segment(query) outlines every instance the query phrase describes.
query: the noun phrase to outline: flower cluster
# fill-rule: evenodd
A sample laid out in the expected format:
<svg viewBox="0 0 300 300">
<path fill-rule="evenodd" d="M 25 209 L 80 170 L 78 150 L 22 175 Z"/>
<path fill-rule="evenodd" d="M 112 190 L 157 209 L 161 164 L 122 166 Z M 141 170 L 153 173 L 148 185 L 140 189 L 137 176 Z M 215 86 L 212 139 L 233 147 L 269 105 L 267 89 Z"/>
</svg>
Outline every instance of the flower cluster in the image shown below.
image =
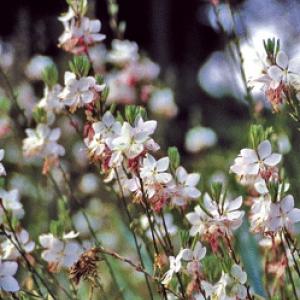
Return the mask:
<svg viewBox="0 0 300 300">
<path fill-rule="evenodd" d="M 242 183 L 252 186 L 260 196 L 254 197 L 251 209 L 251 229 L 255 232 L 274 234 L 284 229 L 289 231 L 293 231 L 293 224 L 300 221 L 300 209 L 294 208 L 294 199 L 292 195 L 288 195 L 284 196 L 288 190 L 288 185 L 280 179 L 278 165 L 281 160 L 281 154 L 272 153 L 271 142 L 265 139 L 258 145 L 257 149 L 242 149 L 239 156 L 235 160 L 234 165 L 231 166 L 231 172 L 237 174 Z M 274 184 L 277 186 L 276 192 L 272 192 Z"/>
<path fill-rule="evenodd" d="M 64 31 L 59 40 L 59 46 L 63 48 L 64 50 L 74 54 L 78 54 L 87 53 L 89 47 L 95 43 L 103 41 L 105 39 L 105 35 L 99 33 L 101 29 L 101 22 L 98 20 L 91 20 L 87 17 L 83 16 L 85 15 L 87 3 L 86 2 L 81 5 L 74 3 L 74 5 L 70 6 L 68 12 L 59 18 L 62 23 L 64 27 Z"/>
</svg>

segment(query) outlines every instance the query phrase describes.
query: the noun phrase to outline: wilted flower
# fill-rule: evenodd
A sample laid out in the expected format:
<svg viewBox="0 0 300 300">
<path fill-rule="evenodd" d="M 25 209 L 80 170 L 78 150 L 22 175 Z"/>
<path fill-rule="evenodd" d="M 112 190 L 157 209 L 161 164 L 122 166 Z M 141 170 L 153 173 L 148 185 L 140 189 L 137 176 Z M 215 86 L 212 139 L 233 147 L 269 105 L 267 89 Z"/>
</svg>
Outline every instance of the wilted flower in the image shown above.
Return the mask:
<svg viewBox="0 0 300 300">
<path fill-rule="evenodd" d="M 78 285 L 81 279 L 86 280 L 86 279 L 90 279 L 94 282 L 97 277 L 97 267 L 96 263 L 99 261 L 98 252 L 96 248 L 93 248 L 88 250 L 81 254 L 79 258 L 70 269 L 70 279 L 72 280 Z"/>
</svg>

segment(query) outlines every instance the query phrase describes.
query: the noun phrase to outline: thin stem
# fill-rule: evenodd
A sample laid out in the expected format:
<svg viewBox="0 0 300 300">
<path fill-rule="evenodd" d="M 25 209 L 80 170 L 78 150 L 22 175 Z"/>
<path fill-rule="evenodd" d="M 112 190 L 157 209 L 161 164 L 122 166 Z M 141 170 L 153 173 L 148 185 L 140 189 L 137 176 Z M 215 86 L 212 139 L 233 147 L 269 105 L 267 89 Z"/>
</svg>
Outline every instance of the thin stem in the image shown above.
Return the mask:
<svg viewBox="0 0 300 300">
<path fill-rule="evenodd" d="M 156 241 L 154 233 L 154 227 L 151 216 L 150 212 L 150 208 L 149 206 L 147 197 L 145 192 L 144 185 L 143 181 L 139 173 L 138 176 L 138 177 L 140 184 L 142 194 L 142 198 L 145 206 L 145 210 L 150 227 L 153 243 L 154 248 L 155 250 L 156 256 L 159 256 L 159 250 Z M 184 291 L 181 280 L 179 283 L 181 288 L 181 292 L 184 299 L 185 298 L 184 293 Z M 162 285 L 162 290 L 164 297 L 166 296 L 165 287 L 166 286 Z"/>
<path fill-rule="evenodd" d="M 285 236 L 287 235 L 284 235 L 285 239 L 286 242 L 292 256 L 292 257 L 294 264 L 294 268 L 299 277 L 300 277 L 300 272 L 298 264 L 296 259 L 294 255 L 294 251 L 292 249 L 289 241 L 287 237 Z"/>
<path fill-rule="evenodd" d="M 291 270 L 289 264 L 288 258 L 285 247 L 284 246 L 283 238 L 281 234 L 280 233 L 281 242 L 280 244 L 286 260 L 287 266 L 287 271 L 289 279 L 292 285 L 293 293 L 295 297 L 295 299 L 299 299 L 298 298 L 296 290 L 295 283 L 293 279 Z"/>
<path fill-rule="evenodd" d="M 97 250 L 101 253 L 103 253 L 111 256 L 118 260 L 119 260 L 129 265 L 135 269 L 138 272 L 144 273 L 148 278 L 156 282 L 161 286 L 163 286 L 163 284 L 161 283 L 159 278 L 152 275 L 147 271 L 140 265 L 135 264 L 134 262 L 127 258 L 123 256 L 122 256 L 115 252 L 111 250 L 106 249 L 102 247 L 98 247 Z M 170 289 L 165 287 L 166 290 L 174 295 L 180 299 L 184 299 L 174 291 Z"/>
<path fill-rule="evenodd" d="M 18 112 L 22 117 L 24 120 L 24 124 L 28 123 L 28 121 L 23 109 L 19 106 L 17 99 L 17 97 L 15 93 L 12 85 L 10 82 L 10 81 L 5 73 L 1 67 L 0 68 L 0 74 L 2 78 L 3 78 L 7 88 L 6 91 L 7 96 L 12 102 L 16 108 Z"/>
<path fill-rule="evenodd" d="M 128 218 L 129 224 L 128 228 L 129 228 L 131 232 L 134 239 L 135 247 L 139 257 L 140 262 L 143 268 L 144 268 L 144 264 L 141 252 L 140 247 L 137 240 L 137 237 L 134 231 L 130 227 L 130 225 L 133 221 L 132 217 L 128 209 L 122 185 L 120 181 L 119 175 L 117 170 L 115 168 L 114 170 L 119 188 L 121 193 L 121 201 L 126 212 Z M 149 293 L 151 299 L 155 299 L 153 297 L 153 293 L 151 288 L 150 283 L 147 276 L 145 274 L 145 279 Z"/>
<path fill-rule="evenodd" d="M 60 165 L 60 169 L 63 174 L 63 177 L 66 184 L 69 190 L 69 191 L 71 198 L 75 200 L 78 205 L 80 206 L 80 210 L 87 224 L 89 231 L 91 234 L 93 238 L 96 245 L 97 246 L 101 246 L 101 243 L 96 234 L 90 222 L 89 218 L 84 209 L 82 206 L 81 201 L 75 197 L 69 181 L 62 167 Z M 103 258 L 108 268 L 110 274 L 114 283 L 118 289 L 122 298 L 123 300 L 124 298 L 123 293 L 122 293 L 115 275 L 112 267 L 110 263 L 106 257 L 104 256 Z M 53 177 L 52 174 L 49 174 L 49 177 L 54 186 L 56 191 L 60 198 L 64 196 L 64 194 L 59 187 L 57 183 Z M 71 217 L 70 219 L 73 224 L 73 221 Z"/>
<path fill-rule="evenodd" d="M 38 292 L 43 299 L 44 297 L 39 284 L 37 280 L 37 278 L 39 279 L 53 298 L 54 299 L 56 299 L 52 292 L 46 283 L 36 270 L 32 268 L 31 264 L 27 258 L 26 254 L 19 241 L 12 224 L 11 220 L 7 211 L 3 204 L 1 198 L 0 200 L 0 205 L 6 217 L 9 228 L 12 233 L 14 237 L 14 239 L 12 239 L 10 235 L 4 230 L 6 229 L 3 230 L 3 234 L 7 237 L 17 250 L 20 254 L 24 260 L 27 266 L 28 270 L 32 273 L 33 277 L 33 279 L 37 288 Z"/>
</svg>

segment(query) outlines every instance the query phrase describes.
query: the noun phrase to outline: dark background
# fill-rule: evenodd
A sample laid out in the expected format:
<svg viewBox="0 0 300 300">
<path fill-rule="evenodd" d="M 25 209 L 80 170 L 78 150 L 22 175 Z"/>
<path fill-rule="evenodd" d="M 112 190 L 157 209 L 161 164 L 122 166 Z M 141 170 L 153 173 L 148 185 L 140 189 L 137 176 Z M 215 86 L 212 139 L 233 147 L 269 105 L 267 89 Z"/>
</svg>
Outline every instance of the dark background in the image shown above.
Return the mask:
<svg viewBox="0 0 300 300">
<path fill-rule="evenodd" d="M 224 103 L 213 99 L 203 92 L 197 83 L 197 73 L 200 67 L 213 51 L 224 48 L 223 36 L 214 30 L 211 26 L 203 21 L 203 11 L 209 1 L 193 0 L 184 1 L 174 0 L 119 0 L 119 19 L 126 21 L 127 26 L 125 38 L 138 42 L 141 49 L 147 53 L 156 62 L 161 65 L 161 76 L 167 83 L 172 81 L 171 85 L 175 92 L 176 100 L 180 113 L 170 124 L 176 132 L 176 137 L 172 131 L 167 132 L 167 139 L 169 144 L 180 144 L 183 139 L 184 132 L 192 125 L 189 121 L 192 115 L 195 124 L 198 118 L 204 126 L 216 127 L 227 121 L 223 118 L 236 118 L 245 117 L 246 110 L 238 105 L 228 105 L 224 108 Z M 21 60 L 37 53 L 51 56 L 55 59 L 61 54 L 61 50 L 57 48 L 57 40 L 62 31 L 62 26 L 56 17 L 67 10 L 67 5 L 64 0 L 52 0 L 45 1 L 35 0 L 21 1 L 11 0 L 5 9 L 0 11 L 0 36 L 5 40 L 9 40 L 12 35 L 16 40 L 17 55 Z M 109 43 L 112 33 L 109 27 L 106 0 L 88 1 L 94 9 L 94 15 L 102 21 L 102 27 L 101 31 L 107 35 L 106 43 Z M 230 104 L 233 99 L 228 99 Z M 239 4 L 235 1 L 233 5 Z M 222 112 L 225 108 L 226 113 Z M 215 122 L 219 123 L 214 126 Z"/>
</svg>

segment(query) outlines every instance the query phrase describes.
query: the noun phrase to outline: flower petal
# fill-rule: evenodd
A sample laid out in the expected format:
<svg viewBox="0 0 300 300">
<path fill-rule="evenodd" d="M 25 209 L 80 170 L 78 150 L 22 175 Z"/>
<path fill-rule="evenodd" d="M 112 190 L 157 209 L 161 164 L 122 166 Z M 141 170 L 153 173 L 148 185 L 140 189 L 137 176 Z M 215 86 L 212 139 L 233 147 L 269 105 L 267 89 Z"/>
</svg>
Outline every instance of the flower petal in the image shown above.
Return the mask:
<svg viewBox="0 0 300 300">
<path fill-rule="evenodd" d="M 276 64 L 282 68 L 285 69 L 288 67 L 289 60 L 288 57 L 285 52 L 281 51 L 279 51 L 276 57 Z"/>
<path fill-rule="evenodd" d="M 280 163 L 281 159 L 282 159 L 282 155 L 280 154 L 274 153 L 269 156 L 269 157 L 264 160 L 264 163 L 269 166 L 273 167 Z"/>
<path fill-rule="evenodd" d="M 268 75 L 276 82 L 280 82 L 282 79 L 283 75 L 283 71 L 277 66 L 274 65 L 270 67 L 269 68 L 267 71 Z"/>
<path fill-rule="evenodd" d="M 267 140 L 265 140 L 259 144 L 258 149 L 259 158 L 262 160 L 263 160 L 271 155 L 272 151 L 271 143 Z"/>
</svg>

